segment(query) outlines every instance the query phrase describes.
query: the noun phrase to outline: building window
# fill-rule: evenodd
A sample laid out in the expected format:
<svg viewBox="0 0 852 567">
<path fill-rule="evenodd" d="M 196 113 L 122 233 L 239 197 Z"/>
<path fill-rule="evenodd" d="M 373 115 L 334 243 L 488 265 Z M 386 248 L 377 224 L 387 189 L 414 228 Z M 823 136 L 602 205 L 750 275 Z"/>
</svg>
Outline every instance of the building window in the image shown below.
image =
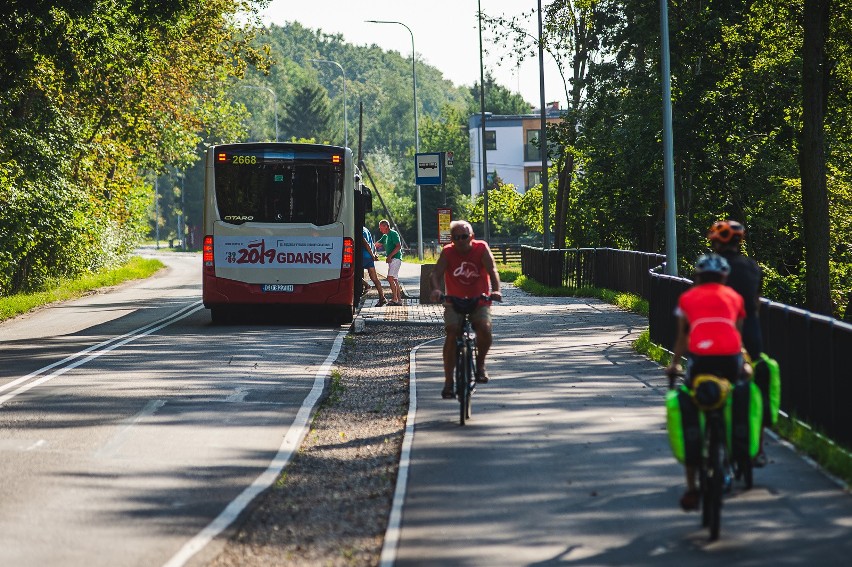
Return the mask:
<svg viewBox="0 0 852 567">
<path fill-rule="evenodd" d="M 529 189 L 541 183 L 541 171 L 527 171 L 527 184 L 526 188 Z"/>
<path fill-rule="evenodd" d="M 534 130 L 526 130 L 525 155 L 525 161 L 541 161 L 541 152 L 539 144 L 539 138 L 540 130 L 536 129 Z"/>
<path fill-rule="evenodd" d="M 497 150 L 496 135 L 496 130 L 485 130 L 485 150 Z"/>
</svg>

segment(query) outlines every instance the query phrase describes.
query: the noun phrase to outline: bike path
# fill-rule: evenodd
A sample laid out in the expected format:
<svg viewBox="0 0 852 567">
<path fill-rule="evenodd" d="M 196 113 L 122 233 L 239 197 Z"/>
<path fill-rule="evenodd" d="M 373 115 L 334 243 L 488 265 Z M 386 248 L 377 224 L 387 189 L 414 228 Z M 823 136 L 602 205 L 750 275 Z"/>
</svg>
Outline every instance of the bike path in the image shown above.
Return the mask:
<svg viewBox="0 0 852 567">
<path fill-rule="evenodd" d="M 659 366 L 633 351 L 630 344 L 646 326 L 646 319 L 589 298 L 536 298 L 504 285 L 506 302 L 494 307 L 495 342 L 488 360 L 492 382 L 477 388 L 471 420 L 463 427 L 458 424 L 458 401 L 441 400 L 440 340 L 423 346 L 415 353 L 416 408 L 408 469 L 398 534 L 399 547 L 386 550 L 386 565 L 806 565 L 849 565 L 852 551 L 852 499 L 841 487 L 776 440 L 767 441 L 770 466 L 755 470 L 754 488 L 746 493 L 739 484 L 723 503 L 721 540 L 710 545 L 697 513 L 683 513 L 676 504 L 684 488 L 682 468 L 672 459 L 666 435 L 663 399 L 666 381 Z"/>
</svg>

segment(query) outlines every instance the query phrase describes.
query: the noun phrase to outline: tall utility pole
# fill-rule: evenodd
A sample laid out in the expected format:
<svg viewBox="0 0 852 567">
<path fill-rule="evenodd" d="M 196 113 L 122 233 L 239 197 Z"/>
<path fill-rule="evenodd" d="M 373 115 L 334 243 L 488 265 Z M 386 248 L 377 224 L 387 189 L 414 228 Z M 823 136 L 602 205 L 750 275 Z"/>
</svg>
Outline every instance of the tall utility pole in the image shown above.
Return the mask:
<svg viewBox="0 0 852 567">
<path fill-rule="evenodd" d="M 158 180 L 159 174 L 155 173 L 155 228 L 155 233 L 156 249 L 159 249 L 159 242 L 160 238 L 159 235 L 160 233 L 159 228 L 160 212 L 159 197 Z"/>
<path fill-rule="evenodd" d="M 488 201 L 487 165 L 486 126 L 486 121 L 484 91 L 485 87 L 484 80 L 483 44 L 482 39 L 482 20 L 481 1 L 478 0 L 479 39 L 480 71 L 480 98 L 481 120 L 481 141 L 482 183 L 483 199 L 484 231 L 483 238 L 487 241 L 490 235 Z"/>
<path fill-rule="evenodd" d="M 542 170 L 541 174 L 542 192 L 543 218 L 543 249 L 550 249 L 549 189 L 548 170 L 548 154 L 546 130 L 546 110 L 544 65 L 543 42 L 543 21 L 541 0 L 538 0 L 538 44 L 539 66 L 540 92 L 540 133 L 539 140 L 542 159 Z"/>
<path fill-rule="evenodd" d="M 676 218 L 674 190 L 673 151 L 672 118 L 670 72 L 668 20 L 667 15 L 667 0 L 660 0 L 661 18 L 661 49 L 663 121 L 664 183 L 666 248 L 666 274 L 677 276 L 678 272 L 677 263 Z"/>
</svg>

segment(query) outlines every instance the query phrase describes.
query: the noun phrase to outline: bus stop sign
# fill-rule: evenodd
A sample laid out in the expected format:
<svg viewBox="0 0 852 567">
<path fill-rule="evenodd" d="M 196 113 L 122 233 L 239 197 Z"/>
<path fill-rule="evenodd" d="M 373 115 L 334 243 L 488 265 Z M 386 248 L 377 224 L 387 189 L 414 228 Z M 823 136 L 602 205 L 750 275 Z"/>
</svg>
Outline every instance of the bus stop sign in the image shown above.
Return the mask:
<svg viewBox="0 0 852 567">
<path fill-rule="evenodd" d="M 444 176 L 444 166 L 441 153 L 436 152 L 434 153 L 419 153 L 415 154 L 415 183 L 418 185 L 442 185 Z"/>
</svg>

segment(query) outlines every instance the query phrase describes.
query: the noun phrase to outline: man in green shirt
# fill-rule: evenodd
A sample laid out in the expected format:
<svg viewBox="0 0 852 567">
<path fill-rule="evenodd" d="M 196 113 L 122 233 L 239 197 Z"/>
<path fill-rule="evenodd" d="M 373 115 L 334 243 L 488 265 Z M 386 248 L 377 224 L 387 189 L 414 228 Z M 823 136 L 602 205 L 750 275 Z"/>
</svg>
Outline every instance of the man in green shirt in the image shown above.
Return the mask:
<svg viewBox="0 0 852 567">
<path fill-rule="evenodd" d="M 388 303 L 389 306 L 401 306 L 400 291 L 398 276 L 402 261 L 402 253 L 400 237 L 398 232 L 390 227 L 388 220 L 382 219 L 379 224 L 379 229 L 382 234 L 376 244 L 381 245 L 386 254 L 386 260 L 388 264 L 388 271 L 387 278 L 392 294 L 392 299 Z"/>
</svg>

